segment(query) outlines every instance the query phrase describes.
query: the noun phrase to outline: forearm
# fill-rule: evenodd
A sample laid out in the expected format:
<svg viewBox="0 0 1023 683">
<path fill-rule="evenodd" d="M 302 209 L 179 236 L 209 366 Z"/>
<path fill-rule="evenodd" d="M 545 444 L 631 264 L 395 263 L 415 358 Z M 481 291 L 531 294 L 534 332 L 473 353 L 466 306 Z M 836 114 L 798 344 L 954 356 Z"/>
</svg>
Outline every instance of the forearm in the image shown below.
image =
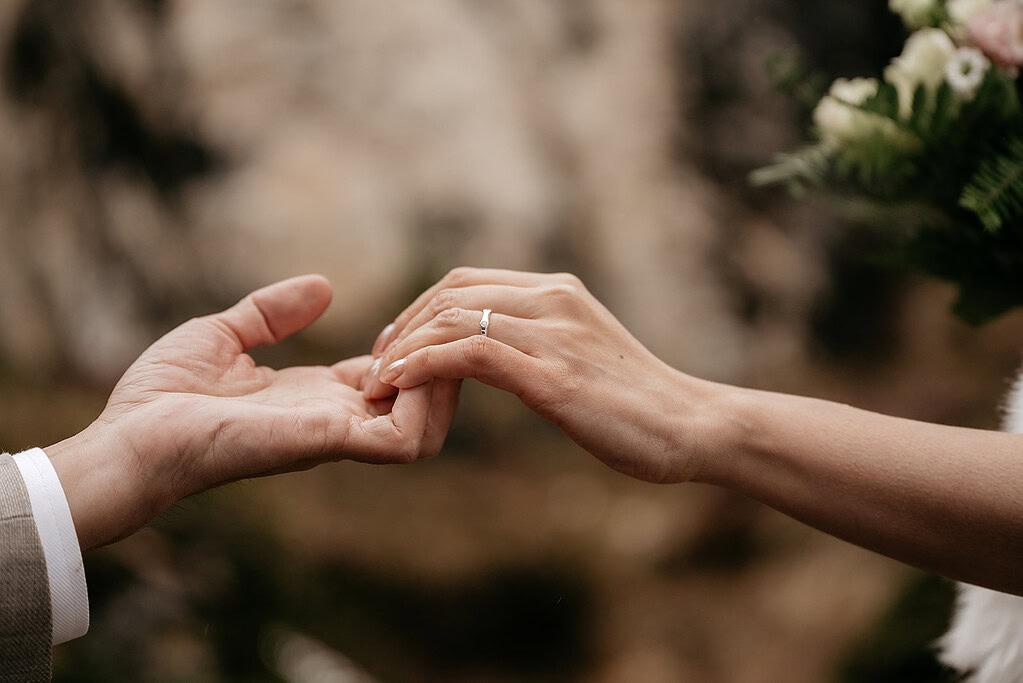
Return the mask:
<svg viewBox="0 0 1023 683">
<path fill-rule="evenodd" d="M 1023 436 L 943 426 L 881 415 L 825 401 L 764 392 L 721 388 L 714 408 L 718 416 L 716 448 L 706 459 L 699 479 L 740 491 L 823 531 L 913 565 L 954 578 L 1008 592 L 1023 593 Z"/>
</svg>

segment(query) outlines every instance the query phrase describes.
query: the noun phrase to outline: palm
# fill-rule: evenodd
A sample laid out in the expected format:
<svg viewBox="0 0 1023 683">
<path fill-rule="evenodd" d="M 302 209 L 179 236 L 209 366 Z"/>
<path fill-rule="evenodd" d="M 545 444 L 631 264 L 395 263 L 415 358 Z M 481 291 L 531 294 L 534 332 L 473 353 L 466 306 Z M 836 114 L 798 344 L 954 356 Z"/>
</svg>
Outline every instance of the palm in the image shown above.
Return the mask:
<svg viewBox="0 0 1023 683">
<path fill-rule="evenodd" d="M 221 411 L 237 402 L 278 412 L 283 416 L 299 412 L 310 414 L 325 412 L 368 418 L 381 415 L 380 402 L 363 400 L 354 372 L 365 370 L 372 361 L 369 357 L 354 358 L 332 367 L 295 367 L 279 370 L 257 365 L 250 355 L 241 351 L 229 334 L 216 325 L 203 320 L 154 345 L 130 368 L 111 398 L 131 402 L 143 401 L 158 394 L 178 394 Z"/>
<path fill-rule="evenodd" d="M 326 302 L 316 302 L 295 314 L 295 301 L 289 299 L 275 312 L 275 301 L 259 299 L 259 292 L 223 314 L 190 321 L 159 340 L 132 365 L 115 388 L 105 412 L 110 419 L 134 418 L 153 427 L 140 432 L 143 438 L 130 446 L 151 466 L 149 453 L 169 453 L 175 470 L 188 472 L 182 485 L 188 492 L 240 478 L 308 468 L 325 461 L 345 458 L 378 463 L 410 460 L 416 458 L 431 427 L 427 420 L 431 405 L 432 386 L 402 398 L 382 401 L 363 399 L 361 379 L 372 360 L 367 356 L 346 360 L 330 367 L 295 367 L 279 370 L 257 365 L 246 349 L 274 342 L 318 316 Z M 447 391 L 443 400 L 452 404 L 436 416 L 442 423 L 453 409 L 452 391 Z M 293 313 L 291 320 L 281 316 L 281 311 Z"/>
</svg>

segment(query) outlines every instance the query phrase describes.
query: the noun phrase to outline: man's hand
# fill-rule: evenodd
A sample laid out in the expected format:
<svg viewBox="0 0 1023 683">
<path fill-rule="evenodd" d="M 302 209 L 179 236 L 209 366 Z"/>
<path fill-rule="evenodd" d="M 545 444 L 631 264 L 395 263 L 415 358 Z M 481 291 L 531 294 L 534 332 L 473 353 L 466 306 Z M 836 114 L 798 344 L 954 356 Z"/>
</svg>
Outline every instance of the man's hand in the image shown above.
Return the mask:
<svg viewBox="0 0 1023 683">
<path fill-rule="evenodd" d="M 348 459 L 371 463 L 407 463 L 439 453 L 457 404 L 458 383 L 444 379 L 400 392 L 395 398 L 372 400 L 363 399 L 362 378 L 373 360 L 368 356 L 345 360 L 331 367 L 296 367 L 278 371 L 256 365 L 247 350 L 275 343 L 313 323 L 331 302 L 331 286 L 320 276 L 305 276 L 278 283 L 253 293 L 225 312 L 186 322 L 155 343 L 128 370 L 116 386 L 102 415 L 79 435 L 46 449 L 65 489 L 82 548 L 104 544 L 130 534 L 183 497 L 236 479 L 310 468 L 323 462 Z"/>
</svg>

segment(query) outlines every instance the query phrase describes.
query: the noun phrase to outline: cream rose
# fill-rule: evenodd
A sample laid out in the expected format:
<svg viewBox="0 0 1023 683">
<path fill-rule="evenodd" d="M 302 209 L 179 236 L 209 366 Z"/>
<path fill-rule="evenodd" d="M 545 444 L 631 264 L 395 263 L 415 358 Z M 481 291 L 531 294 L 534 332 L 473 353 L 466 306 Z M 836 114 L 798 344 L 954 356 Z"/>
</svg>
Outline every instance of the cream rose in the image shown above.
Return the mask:
<svg viewBox="0 0 1023 683">
<path fill-rule="evenodd" d="M 897 88 L 899 99 L 900 115 L 906 117 L 911 114 L 913 97 L 917 87 L 922 84 L 933 91 L 944 80 L 948 64 L 956 52 L 956 46 L 947 33 L 939 29 L 922 29 L 909 37 L 900 56 L 894 59 L 884 72 L 885 80 Z"/>
<path fill-rule="evenodd" d="M 917 29 L 931 24 L 937 12 L 938 4 L 936 0 L 889 0 L 889 8 L 901 17 L 906 26 L 912 29 Z"/>
<path fill-rule="evenodd" d="M 821 100 L 814 112 L 813 118 L 821 138 L 825 142 L 838 143 L 861 138 L 882 131 L 893 122 L 879 115 L 859 109 L 861 105 L 878 92 L 879 84 L 876 79 L 856 78 L 851 80 L 839 79 L 832 84 L 828 95 Z"/>
</svg>

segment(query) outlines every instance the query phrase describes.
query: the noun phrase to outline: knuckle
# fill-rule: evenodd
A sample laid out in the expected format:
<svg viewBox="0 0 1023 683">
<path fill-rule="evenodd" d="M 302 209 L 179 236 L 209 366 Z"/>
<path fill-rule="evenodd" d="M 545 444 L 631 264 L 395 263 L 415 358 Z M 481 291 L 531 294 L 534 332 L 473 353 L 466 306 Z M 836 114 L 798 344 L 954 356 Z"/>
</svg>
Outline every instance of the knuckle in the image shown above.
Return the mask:
<svg viewBox="0 0 1023 683">
<path fill-rule="evenodd" d="M 558 305 L 567 305 L 579 298 L 580 290 L 576 286 L 569 284 L 556 284 L 546 288 L 543 292 L 545 298 Z"/>
<path fill-rule="evenodd" d="M 564 298 L 571 298 L 577 296 L 579 293 L 579 288 L 571 284 L 560 284 L 552 287 L 552 290 L 555 295 Z"/>
<path fill-rule="evenodd" d="M 479 365 L 488 362 L 491 357 L 491 352 L 493 343 L 491 339 L 482 335 L 476 335 L 468 338 L 465 352 L 467 361 L 475 365 Z"/>
<path fill-rule="evenodd" d="M 406 373 L 410 370 L 414 370 L 418 371 L 424 368 L 429 368 L 432 354 L 432 346 L 425 346 L 409 356 L 406 361 Z"/>
<path fill-rule="evenodd" d="M 448 329 L 459 327 L 464 317 L 464 310 L 457 308 L 447 308 L 438 313 L 435 319 L 438 326 Z"/>
<path fill-rule="evenodd" d="M 437 314 L 448 309 L 457 308 L 460 301 L 460 294 L 457 289 L 448 289 L 440 290 L 432 302 L 433 311 Z"/>
<path fill-rule="evenodd" d="M 443 437 L 438 439 L 435 435 L 431 438 L 431 429 L 427 426 L 427 432 L 423 437 L 418 455 L 417 460 L 428 460 L 434 458 L 439 455 L 443 446 Z"/>
<path fill-rule="evenodd" d="M 422 439 L 421 435 L 412 436 L 411 434 L 403 437 L 397 453 L 398 460 L 403 464 L 408 464 L 416 461 L 419 457 L 422 445 Z"/>
<path fill-rule="evenodd" d="M 576 377 L 569 370 L 568 364 L 561 360 L 554 360 L 543 364 L 540 373 L 540 385 L 551 392 L 558 393 L 564 391 L 567 393 L 574 393 Z"/>
<path fill-rule="evenodd" d="M 458 284 L 466 282 L 471 276 L 474 269 L 466 266 L 460 266 L 451 269 L 443 279 L 444 282 L 452 284 Z"/>
<path fill-rule="evenodd" d="M 575 274 L 566 272 L 556 273 L 556 277 L 563 283 L 580 289 L 584 288 L 582 280 Z"/>
</svg>

